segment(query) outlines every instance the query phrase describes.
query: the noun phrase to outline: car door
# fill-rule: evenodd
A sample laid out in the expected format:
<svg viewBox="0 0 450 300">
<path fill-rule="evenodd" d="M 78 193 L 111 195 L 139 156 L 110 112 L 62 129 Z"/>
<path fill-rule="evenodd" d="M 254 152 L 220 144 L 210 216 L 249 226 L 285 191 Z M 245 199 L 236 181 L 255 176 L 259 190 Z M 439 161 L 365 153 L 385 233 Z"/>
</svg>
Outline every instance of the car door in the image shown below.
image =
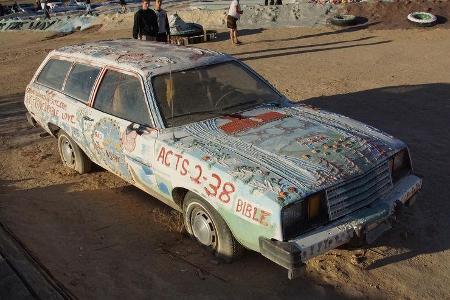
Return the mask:
<svg viewBox="0 0 450 300">
<path fill-rule="evenodd" d="M 86 122 L 86 117 L 91 109 L 89 105 L 95 84 L 101 72 L 101 67 L 78 62 L 75 62 L 72 66 L 65 81 L 62 92 L 63 94 L 64 102 L 71 105 L 72 107 L 69 111 L 71 114 L 65 117 L 62 115 L 64 119 L 71 118 L 72 126 L 72 131 L 69 133 L 71 136 L 89 157 L 95 161 L 95 158 L 93 154 L 89 149 L 90 140 L 86 139 L 84 133 Z"/>
<path fill-rule="evenodd" d="M 27 105 L 31 105 L 31 112 L 35 114 L 40 112 L 41 116 L 40 121 L 46 125 L 49 124 L 59 127 L 71 136 L 84 151 L 90 156 L 87 151 L 87 142 L 82 134 L 83 128 L 83 112 L 89 109 L 89 101 L 93 86 L 97 79 L 101 69 L 98 67 L 75 63 L 66 58 L 53 57 L 48 60 L 33 84 L 28 87 L 25 101 Z M 40 116 L 35 116 L 38 120 Z"/>
<path fill-rule="evenodd" d="M 93 109 L 89 117 L 92 124 L 85 132 L 86 137 L 92 141 L 90 148 L 95 152 L 100 164 L 109 170 L 146 191 L 150 192 L 155 184 L 152 167 L 154 158 L 154 148 L 157 131 L 152 128 L 152 122 L 141 79 L 138 75 L 112 69 L 106 69 L 98 87 L 93 104 Z"/>
</svg>

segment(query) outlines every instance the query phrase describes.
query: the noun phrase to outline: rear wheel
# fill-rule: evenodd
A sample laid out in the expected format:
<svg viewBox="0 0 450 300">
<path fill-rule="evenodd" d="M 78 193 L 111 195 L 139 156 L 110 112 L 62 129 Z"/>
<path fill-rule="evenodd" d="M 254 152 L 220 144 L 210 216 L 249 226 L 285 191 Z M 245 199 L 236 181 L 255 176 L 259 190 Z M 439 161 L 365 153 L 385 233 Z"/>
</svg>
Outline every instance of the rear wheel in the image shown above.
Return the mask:
<svg viewBox="0 0 450 300">
<path fill-rule="evenodd" d="M 212 206 L 203 199 L 194 193 L 188 192 L 183 203 L 184 221 L 187 232 L 201 244 L 206 247 L 212 250 L 216 256 L 228 262 L 230 262 L 241 256 L 244 249 L 233 236 L 230 230 L 225 222 Z"/>
<path fill-rule="evenodd" d="M 75 170 L 81 174 L 86 173 L 90 171 L 92 166 L 92 162 L 89 159 L 76 143 L 72 140 L 68 134 L 61 130 L 58 135 L 58 148 L 61 159 L 64 165 Z"/>
</svg>

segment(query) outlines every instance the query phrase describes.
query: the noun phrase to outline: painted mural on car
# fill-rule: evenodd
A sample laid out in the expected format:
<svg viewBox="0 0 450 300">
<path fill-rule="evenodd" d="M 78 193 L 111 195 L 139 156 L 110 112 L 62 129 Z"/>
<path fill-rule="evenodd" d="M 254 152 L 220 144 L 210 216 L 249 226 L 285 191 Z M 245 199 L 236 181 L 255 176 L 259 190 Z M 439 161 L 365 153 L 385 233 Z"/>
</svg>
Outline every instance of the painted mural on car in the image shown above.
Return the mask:
<svg viewBox="0 0 450 300">
<path fill-rule="evenodd" d="M 202 231 L 205 226 L 217 226 L 223 222 L 240 245 L 259 252 L 292 271 L 298 268 L 297 263 L 279 261 L 272 253 L 280 247 L 295 247 L 288 251 L 288 260 L 295 258 L 299 250 L 299 263 L 347 241 L 362 232 L 369 221 L 375 224 L 385 222 L 399 202 L 407 203 L 421 187 L 421 180 L 413 175 L 408 151 L 404 143 L 374 128 L 343 116 L 288 101 L 249 69 L 229 56 L 209 51 L 125 40 L 70 46 L 51 52 L 26 90 L 25 104 L 38 124 L 55 136 L 64 131 L 68 136 L 63 142 L 74 140 L 74 147 L 79 147 L 87 158 L 184 213 L 191 212 L 182 202 L 190 195 L 189 203 L 193 203 L 193 213 L 185 221 L 189 226 L 188 231 L 202 243 L 219 252 L 222 233 L 221 229 Z M 203 116 L 204 111 L 184 113 L 182 106 L 174 115 L 174 101 L 183 102 L 178 98 L 173 98 L 173 74 L 193 75 L 184 71 L 233 61 L 231 68 L 243 68 L 256 82 L 256 88 L 262 86 L 279 98 L 240 110 Z M 140 124 L 94 109 L 107 72 L 123 70 L 135 72 L 142 85 L 152 124 Z M 89 63 L 101 69 L 88 99 L 83 102 L 71 96 L 39 84 L 36 79 L 40 71 L 52 57 L 69 60 L 73 63 Z M 401 164 L 408 169 L 399 184 L 394 181 L 395 159 L 402 152 Z M 217 108 L 219 103 L 236 104 L 233 99 L 244 96 L 245 92 L 233 96 L 225 90 L 212 107 Z M 318 235 L 337 230 L 334 241 Z M 382 207 L 383 199 L 391 199 L 395 193 L 401 195 Z M 217 92 L 217 80 L 213 79 L 214 90 L 205 89 L 206 93 Z M 312 246 L 307 237 L 317 234 Z M 199 113 L 198 119 L 182 121 Z M 163 93 L 157 90 L 158 85 L 163 88 Z M 182 124 L 174 123 L 177 117 Z M 207 210 L 210 205 L 215 212 Z"/>
</svg>

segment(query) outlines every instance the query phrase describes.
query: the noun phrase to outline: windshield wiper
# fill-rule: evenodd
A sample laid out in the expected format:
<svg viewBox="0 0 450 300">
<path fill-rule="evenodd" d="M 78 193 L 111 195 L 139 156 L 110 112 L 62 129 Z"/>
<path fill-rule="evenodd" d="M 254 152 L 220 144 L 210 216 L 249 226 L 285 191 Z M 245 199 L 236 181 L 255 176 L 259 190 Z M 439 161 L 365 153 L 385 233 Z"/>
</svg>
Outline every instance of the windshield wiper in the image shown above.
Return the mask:
<svg viewBox="0 0 450 300">
<path fill-rule="evenodd" d="M 254 104 L 258 102 L 257 100 L 253 100 L 253 101 L 242 103 L 237 104 L 226 107 L 221 108 L 220 112 L 222 113 L 227 110 L 233 108 L 244 106 L 245 108 L 245 106 L 249 106 Z"/>
<path fill-rule="evenodd" d="M 257 100 L 253 100 L 253 101 L 242 103 L 237 104 L 226 107 L 219 110 L 208 110 L 192 112 L 188 112 L 183 114 L 176 115 L 171 118 L 172 120 L 175 119 L 184 117 L 189 116 L 198 116 L 207 115 L 212 117 L 225 116 L 235 116 L 239 112 L 231 113 L 227 113 L 225 110 L 242 106 L 250 106 L 258 102 Z"/>
<path fill-rule="evenodd" d="M 193 115 L 203 115 L 208 114 L 206 115 L 219 116 L 223 114 L 220 112 L 210 110 L 206 110 L 204 111 L 189 112 L 182 114 L 173 116 L 174 120 L 176 118 Z"/>
</svg>

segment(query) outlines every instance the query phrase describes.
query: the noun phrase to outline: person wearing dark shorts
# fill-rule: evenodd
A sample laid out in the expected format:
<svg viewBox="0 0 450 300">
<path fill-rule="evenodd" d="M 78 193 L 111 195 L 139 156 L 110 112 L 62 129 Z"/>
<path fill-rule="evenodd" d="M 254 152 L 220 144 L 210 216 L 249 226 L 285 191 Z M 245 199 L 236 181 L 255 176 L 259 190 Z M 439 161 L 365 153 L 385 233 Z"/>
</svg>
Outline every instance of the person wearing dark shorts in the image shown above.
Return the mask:
<svg viewBox="0 0 450 300">
<path fill-rule="evenodd" d="M 237 18 L 236 20 L 233 16 L 227 15 L 227 28 L 236 30 L 237 28 Z"/>
<path fill-rule="evenodd" d="M 229 11 L 227 17 L 227 26 L 230 30 L 230 39 L 233 44 L 238 45 L 242 43 L 237 39 L 237 21 L 242 13 L 242 11 L 240 8 L 239 0 L 232 0 L 230 6 Z"/>
</svg>

